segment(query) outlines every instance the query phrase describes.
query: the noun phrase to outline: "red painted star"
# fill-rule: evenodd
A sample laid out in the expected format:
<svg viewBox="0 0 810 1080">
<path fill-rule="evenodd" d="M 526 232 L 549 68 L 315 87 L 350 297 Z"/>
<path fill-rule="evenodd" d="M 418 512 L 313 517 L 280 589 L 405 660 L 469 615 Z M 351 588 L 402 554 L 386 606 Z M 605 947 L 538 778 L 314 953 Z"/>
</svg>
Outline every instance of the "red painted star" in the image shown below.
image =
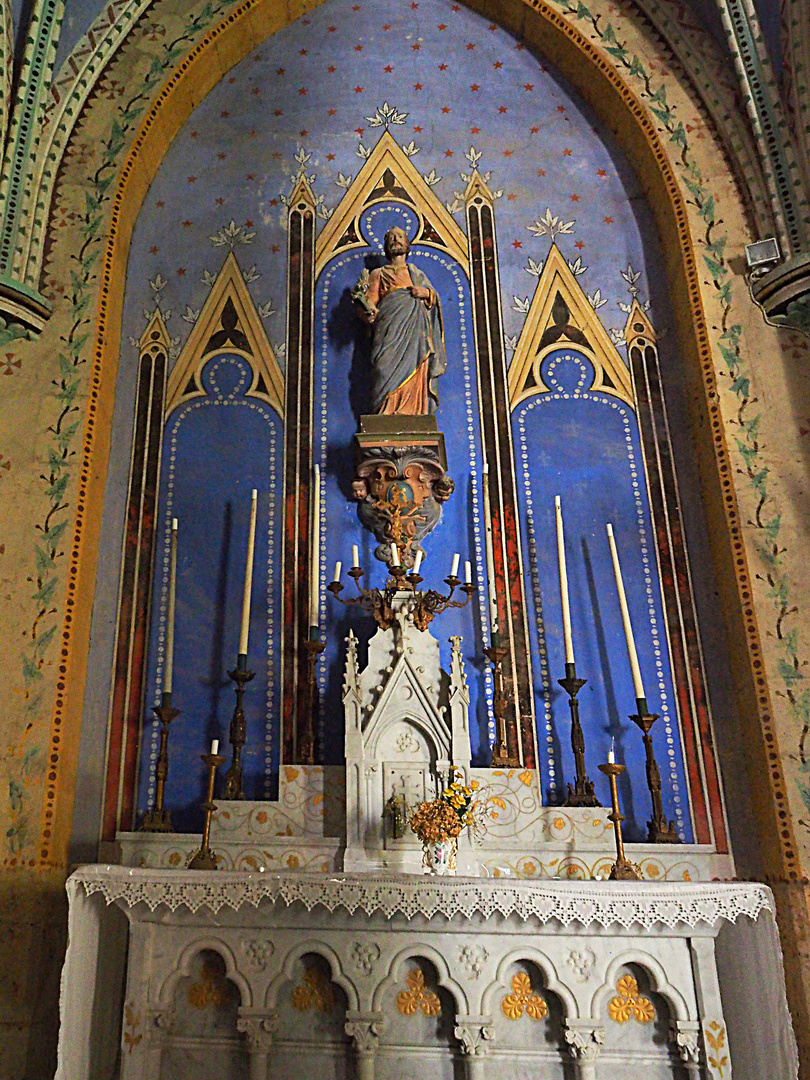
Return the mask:
<svg viewBox="0 0 810 1080">
<path fill-rule="evenodd" d="M 494 32 L 498 29 L 497 28 L 496 24 L 491 24 L 487 27 L 489 31 Z"/>
<path fill-rule="evenodd" d="M 538 169 L 537 171 L 537 175 L 541 177 L 543 177 L 546 175 L 546 171 L 543 169 Z"/>
<path fill-rule="evenodd" d="M 576 202 L 580 201 L 580 196 L 576 194 L 572 194 L 571 193 L 570 198 L 572 202 Z"/>
<path fill-rule="evenodd" d="M 508 111 L 506 106 L 503 106 L 499 107 L 498 112 L 500 114 L 504 114 Z"/>
<path fill-rule="evenodd" d="M 450 150 L 446 150 L 444 156 L 448 158 L 452 157 L 454 154 L 454 152 Z"/>
<path fill-rule="evenodd" d="M 256 87 L 251 90 L 251 94 L 257 95 L 261 92 L 259 87 Z"/>
<path fill-rule="evenodd" d="M 361 86 L 357 86 L 353 89 L 355 93 L 362 93 L 363 91 L 363 87 Z"/>
<path fill-rule="evenodd" d="M 336 111 L 333 107 L 328 110 L 328 116 L 332 116 L 336 115 Z"/>
<path fill-rule="evenodd" d="M 582 250 L 584 247 L 584 243 L 581 241 L 577 241 L 574 246 L 579 250 Z"/>
<path fill-rule="evenodd" d="M 278 205 L 278 201 L 275 197 L 269 201 L 269 205 L 272 206 L 276 206 Z"/>
<path fill-rule="evenodd" d="M 249 228 L 253 227 L 253 222 L 250 218 L 245 221 L 245 228 Z"/>
<path fill-rule="evenodd" d="M 229 110 L 222 110 L 220 115 L 224 118 L 229 118 L 230 114 Z"/>
<path fill-rule="evenodd" d="M 355 129 L 354 128 L 354 132 L 359 135 L 358 136 L 362 137 L 363 134 L 365 129 L 363 127 L 359 127 Z"/>
<path fill-rule="evenodd" d="M 299 92 L 299 95 L 306 95 L 307 91 L 306 87 L 301 87 L 298 92 Z"/>
<path fill-rule="evenodd" d="M 328 161 L 332 161 L 335 159 L 335 155 L 331 153 L 327 153 L 326 158 Z"/>
<path fill-rule="evenodd" d="M 523 87 L 525 91 L 532 91 L 534 88 L 533 84 L 529 83 L 525 83 Z"/>
<path fill-rule="evenodd" d="M 155 246 L 151 246 L 149 250 L 150 254 L 156 255 L 159 251 L 159 247 Z"/>
<path fill-rule="evenodd" d="M 189 176 L 187 182 L 191 184 L 195 183 L 197 177 L 193 176 Z"/>
<path fill-rule="evenodd" d="M 391 64 L 385 66 L 384 71 L 387 73 L 393 73 L 393 68 Z"/>
<path fill-rule="evenodd" d="M 513 151 L 511 150 L 504 150 L 503 152 L 503 156 L 507 157 L 511 157 L 513 155 Z"/>
<path fill-rule="evenodd" d="M 415 42 L 414 44 L 413 42 L 412 48 L 414 51 L 418 51 L 421 49 L 421 45 L 419 42 Z"/>
<path fill-rule="evenodd" d="M 236 82 L 236 78 L 235 77 L 230 77 L 228 80 L 229 85 L 230 84 L 234 84 Z"/>
<path fill-rule="evenodd" d="M 599 169 L 598 171 L 597 169 L 597 175 L 601 177 L 605 177 L 607 176 L 607 172 L 603 169 Z"/>
<path fill-rule="evenodd" d="M 500 70 L 503 66 L 503 62 L 495 62 L 494 61 L 493 66 L 496 70 Z"/>
<path fill-rule="evenodd" d="M 255 179 L 254 174 L 250 173 L 246 175 L 246 180 L 251 181 Z"/>
<path fill-rule="evenodd" d="M 522 242 L 518 240 L 514 240 L 512 246 L 516 249 L 522 248 Z"/>
<path fill-rule="evenodd" d="M 565 113 L 566 109 L 565 106 L 559 105 L 561 106 L 557 106 L 557 111 L 561 113 Z"/>
<path fill-rule="evenodd" d="M 299 55 L 304 56 L 308 55 L 307 54 L 307 50 L 306 49 L 303 49 L 299 50 Z"/>
<path fill-rule="evenodd" d="M 442 107 L 441 111 L 443 114 L 447 114 L 451 111 L 450 107 L 446 106 Z"/>
<path fill-rule="evenodd" d="M 159 208 L 163 208 L 165 204 L 166 203 L 162 200 L 158 200 L 156 203 L 156 207 Z"/>
<path fill-rule="evenodd" d="M 271 250 L 274 254 L 280 250 L 279 245 L 275 244 L 271 245 Z"/>
<path fill-rule="evenodd" d="M 177 272 L 177 276 L 180 277 L 185 276 L 186 271 L 185 268 L 178 268 L 176 272 Z"/>
<path fill-rule="evenodd" d="M 220 197 L 215 200 L 216 205 L 220 206 L 225 204 L 224 203 L 224 198 Z"/>
<path fill-rule="evenodd" d="M 384 31 L 390 31 L 392 26 L 393 25 L 389 23 L 384 25 L 383 28 Z"/>
<path fill-rule="evenodd" d="M 421 126 L 414 126 L 412 130 L 416 133 L 421 133 L 423 129 L 422 128 Z"/>
<path fill-rule="evenodd" d="M 608 216 L 607 216 L 603 218 L 605 224 L 612 224 L 613 222 L 613 218 Z"/>
<path fill-rule="evenodd" d="M 532 135 L 536 135 L 537 133 L 540 129 L 539 127 L 532 127 L 534 128 L 529 128 L 529 134 Z"/>
<path fill-rule="evenodd" d="M 196 138 L 198 134 L 196 130 L 195 130 L 190 133 L 190 137 L 192 138 Z"/>
<path fill-rule="evenodd" d="M 507 197 L 508 201 L 512 201 L 516 199 L 517 195 L 514 193 L 508 193 Z"/>
<path fill-rule="evenodd" d="M 447 29 L 446 24 L 439 24 L 438 26 L 438 30 L 443 31 Z"/>
<path fill-rule="evenodd" d="M 275 110 L 274 111 L 274 115 L 277 116 L 281 116 L 283 113 L 281 109 L 277 109 Z"/>
<path fill-rule="evenodd" d="M 299 134 L 299 135 L 302 139 L 308 135 L 308 130 L 306 129 L 302 129 Z"/>
<path fill-rule="evenodd" d="M 471 84 L 470 88 L 472 92 L 476 92 L 480 90 L 480 86 L 477 84 Z"/>
<path fill-rule="evenodd" d="M 476 126 L 472 127 L 471 126 L 470 132 L 474 134 L 478 134 L 480 132 L 480 128 Z"/>
<path fill-rule="evenodd" d="M 475 43 L 468 43 L 466 47 L 468 51 L 474 50 L 475 46 Z"/>
<path fill-rule="evenodd" d="M 563 154 L 563 156 L 571 156 L 573 152 L 569 149 L 564 149 Z"/>
<path fill-rule="evenodd" d="M 277 75 L 281 76 L 285 74 L 285 68 L 281 67 L 276 70 Z"/>
<path fill-rule="evenodd" d="M 227 156 L 226 152 L 221 152 L 217 154 L 217 158 L 220 160 L 224 160 Z"/>
<path fill-rule="evenodd" d="M 328 32 L 336 32 L 336 26 L 331 26 L 329 27 L 328 28 Z"/>
<path fill-rule="evenodd" d="M 448 66 L 446 63 L 443 63 L 439 65 L 439 71 L 443 71 L 447 70 Z"/>
<path fill-rule="evenodd" d="M 328 73 L 333 73 L 337 70 L 335 66 L 330 66 L 326 69 Z"/>
<path fill-rule="evenodd" d="M 419 83 L 415 83 L 417 84 L 414 84 L 414 89 L 415 91 L 419 91 L 423 89 L 423 84 Z"/>
<path fill-rule="evenodd" d="M 359 44 L 354 47 L 354 51 L 360 52 L 363 51 L 363 44 Z"/>
</svg>

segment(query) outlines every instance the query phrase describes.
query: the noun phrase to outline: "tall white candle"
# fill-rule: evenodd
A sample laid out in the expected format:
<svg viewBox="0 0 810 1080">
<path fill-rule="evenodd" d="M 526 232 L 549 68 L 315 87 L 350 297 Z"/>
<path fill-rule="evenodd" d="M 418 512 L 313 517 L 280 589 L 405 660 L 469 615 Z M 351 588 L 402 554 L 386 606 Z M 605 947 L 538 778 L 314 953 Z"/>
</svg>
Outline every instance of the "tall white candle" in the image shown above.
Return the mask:
<svg viewBox="0 0 810 1080">
<path fill-rule="evenodd" d="M 218 755 L 219 741 L 220 740 L 214 739 L 211 743 L 210 751 L 210 755 L 214 756 Z"/>
<path fill-rule="evenodd" d="M 359 568 L 359 550 L 358 545 L 352 545 L 352 564 L 353 568 Z"/>
<path fill-rule="evenodd" d="M 496 632 L 498 628 L 497 596 L 495 582 L 494 549 L 491 512 L 489 492 L 489 475 L 488 462 L 484 461 L 482 472 L 482 501 L 488 590 L 490 617 L 490 632 Z"/>
<path fill-rule="evenodd" d="M 607 525 L 607 531 L 623 625 L 634 688 L 636 699 L 645 699 L 645 695 L 632 629 L 620 565 L 611 523 Z"/>
<path fill-rule="evenodd" d="M 460 559 L 459 553 L 455 553 L 453 556 L 451 569 L 450 576 L 455 578 L 457 575 Z"/>
<path fill-rule="evenodd" d="M 555 496 L 556 537 L 557 543 L 559 577 L 562 606 L 563 635 L 566 664 L 574 664 L 575 660 L 573 648 L 566 557 L 565 552 L 563 522 L 560 496 Z"/>
<path fill-rule="evenodd" d="M 395 541 L 391 546 L 391 562 L 392 566 L 397 567 L 401 565 L 398 545 Z"/>
<path fill-rule="evenodd" d="M 163 687 L 163 693 L 171 695 L 173 686 L 173 668 L 175 621 L 176 591 L 177 534 L 178 526 L 177 519 L 173 518 L 171 523 L 170 544 L 170 557 L 166 639 Z"/>
<path fill-rule="evenodd" d="M 472 579 L 471 561 L 465 561 L 465 581 L 467 584 L 471 584 Z"/>
<path fill-rule="evenodd" d="M 413 573 L 418 576 L 423 558 L 423 550 L 420 548 L 417 552 L 414 563 Z"/>
<path fill-rule="evenodd" d="M 242 613 L 239 646 L 239 655 L 247 655 L 253 570 L 255 545 L 255 538 L 257 511 L 257 489 L 252 489 L 251 504 L 246 562 L 243 595 Z"/>
<path fill-rule="evenodd" d="M 312 540 L 310 574 L 310 600 L 309 627 L 318 627 L 319 605 L 319 586 L 320 534 L 320 491 L 321 481 L 319 464 L 315 464 L 312 509 L 312 528 L 311 532 Z"/>
<path fill-rule="evenodd" d="M 335 565 L 334 578 L 332 579 L 336 582 L 340 581 L 339 580 L 341 575 L 342 563 L 338 560 Z"/>
</svg>

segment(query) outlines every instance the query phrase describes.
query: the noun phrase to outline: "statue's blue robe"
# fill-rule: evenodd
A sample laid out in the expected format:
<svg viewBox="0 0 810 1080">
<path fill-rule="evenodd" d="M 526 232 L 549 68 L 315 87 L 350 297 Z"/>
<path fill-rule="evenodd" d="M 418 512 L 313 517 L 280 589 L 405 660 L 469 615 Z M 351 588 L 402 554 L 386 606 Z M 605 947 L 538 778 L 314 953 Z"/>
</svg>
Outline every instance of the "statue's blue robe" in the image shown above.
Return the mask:
<svg viewBox="0 0 810 1080">
<path fill-rule="evenodd" d="M 446 371 L 447 363 L 444 345 L 442 318 L 438 298 L 429 310 L 422 300 L 415 299 L 407 288 L 397 288 L 386 294 L 379 303 L 375 324 L 371 358 L 372 372 L 372 391 L 371 412 L 378 413 L 383 409 L 387 397 L 401 386 L 416 370 L 419 364 L 426 360 L 428 364 L 428 393 L 429 413 L 434 414 L 439 406 L 435 380 Z M 407 264 L 414 287 L 432 288 L 427 276 L 417 267 Z"/>
</svg>

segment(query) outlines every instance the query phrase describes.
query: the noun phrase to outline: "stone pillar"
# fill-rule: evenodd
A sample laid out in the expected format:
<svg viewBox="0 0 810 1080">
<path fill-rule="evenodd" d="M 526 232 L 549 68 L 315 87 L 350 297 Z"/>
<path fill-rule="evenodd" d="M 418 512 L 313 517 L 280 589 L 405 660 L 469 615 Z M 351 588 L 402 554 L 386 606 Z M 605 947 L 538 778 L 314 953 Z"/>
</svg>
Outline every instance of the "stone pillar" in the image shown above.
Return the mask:
<svg viewBox="0 0 810 1080">
<path fill-rule="evenodd" d="M 465 1060 L 466 1072 L 466 1080 L 484 1080 L 486 1073 L 486 1060 L 490 1045 L 494 1041 L 495 1032 L 491 1016 L 457 1015 L 454 1033 L 460 1044 L 460 1048 Z"/>
<path fill-rule="evenodd" d="M 357 1067 L 356 1074 L 357 1080 L 374 1080 L 375 1074 L 375 1062 L 376 1054 L 379 1044 L 379 1037 L 384 1025 L 384 1017 L 382 1013 L 376 1012 L 367 1013 L 348 1011 L 344 1028 L 345 1032 L 353 1041 Z"/>
<path fill-rule="evenodd" d="M 250 1056 L 250 1080 L 267 1080 L 267 1059 L 271 1048 L 273 1034 L 277 1025 L 277 1016 L 274 1012 L 263 1009 L 252 1009 L 240 1007 L 236 1030 L 245 1034 Z"/>
<path fill-rule="evenodd" d="M 669 1037 L 676 1047 L 688 1076 L 698 1078 L 700 1074 L 699 1057 L 700 1059 L 699 1042 L 700 1024 L 696 1021 L 673 1021 L 670 1027 Z"/>
<path fill-rule="evenodd" d="M 596 1061 L 599 1055 L 601 1046 L 605 1037 L 605 1032 L 598 1021 L 586 1020 L 569 1020 L 565 1021 L 564 1036 L 575 1063 L 577 1080 L 596 1080 Z"/>
</svg>

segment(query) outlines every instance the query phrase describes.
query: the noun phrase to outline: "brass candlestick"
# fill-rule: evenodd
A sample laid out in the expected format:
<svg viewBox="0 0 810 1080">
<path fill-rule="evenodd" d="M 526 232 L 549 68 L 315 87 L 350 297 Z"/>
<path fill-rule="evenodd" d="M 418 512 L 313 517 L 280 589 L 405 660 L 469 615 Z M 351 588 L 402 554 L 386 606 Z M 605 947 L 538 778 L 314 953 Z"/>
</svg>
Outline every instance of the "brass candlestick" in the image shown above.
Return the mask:
<svg viewBox="0 0 810 1080">
<path fill-rule="evenodd" d="M 229 731 L 229 740 L 233 750 L 232 762 L 225 775 L 225 783 L 222 797 L 227 800 L 245 800 L 242 784 L 242 769 L 241 754 L 246 741 L 246 723 L 243 705 L 243 701 L 246 684 L 254 678 L 254 673 L 246 668 L 247 658 L 243 653 L 238 655 L 236 668 L 228 673 L 236 685 L 236 704 Z"/>
<path fill-rule="evenodd" d="M 637 699 L 638 713 L 629 717 L 642 731 L 646 755 L 646 775 L 652 803 L 652 817 L 648 822 L 648 841 L 653 844 L 678 843 L 682 842 L 677 832 L 675 823 L 667 820 L 664 814 L 661 793 L 661 777 L 654 754 L 650 731 L 659 714 L 648 714 L 646 699 Z"/>
<path fill-rule="evenodd" d="M 168 774 L 168 748 L 169 726 L 172 720 L 181 712 L 171 705 L 171 692 L 162 694 L 161 705 L 153 709 L 161 724 L 160 745 L 155 770 L 156 787 L 154 804 L 144 815 L 139 831 L 172 832 L 170 812 L 164 805 L 166 779 Z"/>
<path fill-rule="evenodd" d="M 213 811 L 217 808 L 213 801 L 216 770 L 225 760 L 224 756 L 217 754 L 202 754 L 201 758 L 208 768 L 208 784 L 206 801 L 200 804 L 205 813 L 201 847 L 194 855 L 188 865 L 188 869 L 203 870 L 217 870 L 217 862 L 216 857 L 209 847 L 211 820 Z"/>
<path fill-rule="evenodd" d="M 492 707 L 496 725 L 496 739 L 492 752 L 490 768 L 517 768 L 520 763 L 517 757 L 509 754 L 506 721 L 511 701 L 505 689 L 502 663 L 509 651 L 498 643 L 499 636 L 496 631 L 492 636 L 494 642 L 483 651 L 493 666 L 493 702 Z"/>
<path fill-rule="evenodd" d="M 306 698 L 303 729 L 299 742 L 297 757 L 300 763 L 314 766 L 316 753 L 315 740 L 319 710 L 319 697 L 317 685 L 317 659 L 325 651 L 326 643 L 319 640 L 310 638 L 303 643 L 307 654 L 308 669 Z"/>
<path fill-rule="evenodd" d="M 643 879 L 640 869 L 626 859 L 621 828 L 621 822 L 625 819 L 620 811 L 617 784 L 617 777 L 625 771 L 625 765 L 613 763 L 598 765 L 600 770 L 609 777 L 611 793 L 612 812 L 607 817 L 613 822 L 617 852 L 617 857 L 612 867 L 609 879 L 623 881 L 629 880 L 638 881 Z"/>
<path fill-rule="evenodd" d="M 577 678 L 575 663 L 565 663 L 566 677 L 557 681 L 568 692 L 571 717 L 571 743 L 575 761 L 576 778 L 574 784 L 568 783 L 568 793 L 563 805 L 570 807 L 597 807 L 602 806 L 594 792 L 594 784 L 587 776 L 585 764 L 585 740 L 579 717 L 579 708 L 577 698 L 578 693 L 587 681 Z"/>
</svg>

